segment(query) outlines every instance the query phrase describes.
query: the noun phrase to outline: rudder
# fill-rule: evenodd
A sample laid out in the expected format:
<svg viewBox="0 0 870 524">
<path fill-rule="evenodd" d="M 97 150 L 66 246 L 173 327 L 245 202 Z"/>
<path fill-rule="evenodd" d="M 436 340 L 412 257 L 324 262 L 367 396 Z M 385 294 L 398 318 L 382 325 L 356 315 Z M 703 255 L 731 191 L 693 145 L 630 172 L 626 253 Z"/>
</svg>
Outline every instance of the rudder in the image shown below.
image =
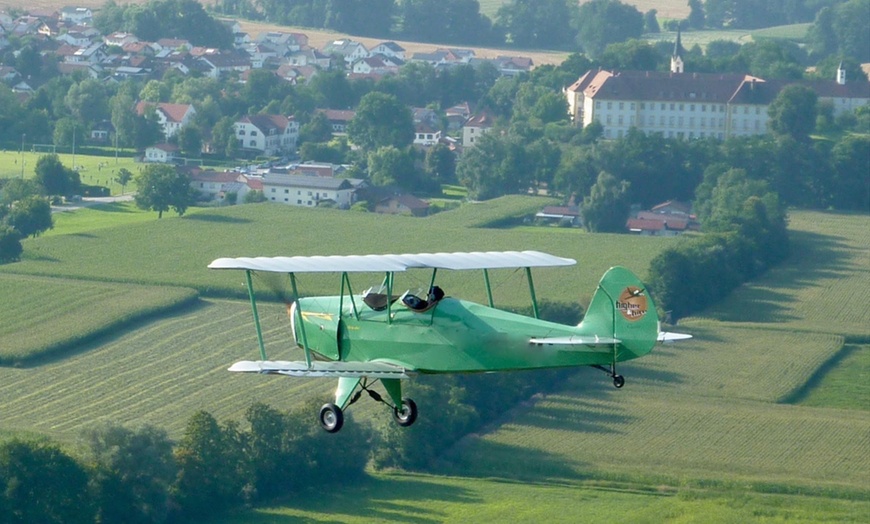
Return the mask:
<svg viewBox="0 0 870 524">
<path fill-rule="evenodd" d="M 611 336 L 622 341 L 617 345 L 616 361 L 628 360 L 642 356 L 650 352 L 656 343 L 659 330 L 658 315 L 652 299 L 648 293 L 646 287 L 634 273 L 622 266 L 614 266 L 603 275 L 593 296 L 584 318 L 579 326 L 584 333 L 596 334 L 600 336 Z"/>
</svg>

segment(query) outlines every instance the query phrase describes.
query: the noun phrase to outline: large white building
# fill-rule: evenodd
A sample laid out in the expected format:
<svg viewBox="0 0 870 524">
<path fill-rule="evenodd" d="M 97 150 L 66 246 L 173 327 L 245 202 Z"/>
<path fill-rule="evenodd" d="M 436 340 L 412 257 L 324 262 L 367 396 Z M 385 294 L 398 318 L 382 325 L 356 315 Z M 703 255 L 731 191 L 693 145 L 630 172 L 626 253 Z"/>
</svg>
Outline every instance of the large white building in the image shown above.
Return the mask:
<svg viewBox="0 0 870 524">
<path fill-rule="evenodd" d="M 826 81 L 767 80 L 749 75 L 725 74 L 684 73 L 678 43 L 671 61 L 672 72 L 589 70 L 565 91 L 570 115 L 575 124 L 584 127 L 596 121 L 603 126 L 604 138 L 621 138 L 632 128 L 648 133 L 660 133 L 663 137 L 688 139 L 711 137 L 719 139 L 768 133 L 768 107 L 782 89 L 789 84 L 801 84 L 813 89 L 821 101 L 831 101 L 836 115 L 870 103 L 870 82 L 863 80 L 848 82 L 841 67 L 836 78 Z"/>
<path fill-rule="evenodd" d="M 244 116 L 233 124 L 234 132 L 240 146 L 243 150 L 254 151 L 265 156 L 276 156 L 295 151 L 299 134 L 299 123 L 291 116 L 261 114 Z"/>
<path fill-rule="evenodd" d="M 322 202 L 331 201 L 341 208 L 347 208 L 354 203 L 355 188 L 348 179 L 316 176 L 296 175 L 277 173 L 267 173 L 263 178 L 263 192 L 267 201 L 297 206 L 314 207 Z"/>
</svg>

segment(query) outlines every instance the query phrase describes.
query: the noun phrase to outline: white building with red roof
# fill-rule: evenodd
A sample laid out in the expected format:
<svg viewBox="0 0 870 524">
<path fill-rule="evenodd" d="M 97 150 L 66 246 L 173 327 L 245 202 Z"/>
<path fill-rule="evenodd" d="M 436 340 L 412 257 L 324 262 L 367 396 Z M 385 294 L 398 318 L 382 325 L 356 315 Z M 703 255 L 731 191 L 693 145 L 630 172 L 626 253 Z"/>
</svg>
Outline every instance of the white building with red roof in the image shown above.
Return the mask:
<svg viewBox="0 0 870 524">
<path fill-rule="evenodd" d="M 164 134 L 167 139 L 173 136 L 182 128 L 190 123 L 196 113 L 195 108 L 190 104 L 155 103 L 143 101 L 139 101 L 135 108 L 137 115 L 141 116 L 146 114 L 149 108 L 154 108 L 158 122 L 163 130 Z"/>
<path fill-rule="evenodd" d="M 299 135 L 299 123 L 291 116 L 259 114 L 261 115 L 249 115 L 241 118 L 233 124 L 234 133 L 242 150 L 252 151 L 264 156 L 276 156 L 291 152 L 295 150 Z"/>
</svg>

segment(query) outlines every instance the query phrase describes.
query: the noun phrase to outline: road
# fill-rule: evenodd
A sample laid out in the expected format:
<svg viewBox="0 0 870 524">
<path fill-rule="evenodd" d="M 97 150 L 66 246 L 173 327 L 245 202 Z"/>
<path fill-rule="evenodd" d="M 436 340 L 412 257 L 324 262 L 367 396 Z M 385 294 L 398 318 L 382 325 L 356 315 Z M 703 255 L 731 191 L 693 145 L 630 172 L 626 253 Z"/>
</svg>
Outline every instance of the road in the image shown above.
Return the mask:
<svg viewBox="0 0 870 524">
<path fill-rule="evenodd" d="M 51 206 L 52 213 L 74 211 L 80 209 L 89 207 L 100 204 L 104 204 L 118 202 L 133 201 L 133 194 L 127 194 L 125 195 L 102 197 L 83 197 L 79 202 L 69 202 L 56 206 Z"/>
</svg>

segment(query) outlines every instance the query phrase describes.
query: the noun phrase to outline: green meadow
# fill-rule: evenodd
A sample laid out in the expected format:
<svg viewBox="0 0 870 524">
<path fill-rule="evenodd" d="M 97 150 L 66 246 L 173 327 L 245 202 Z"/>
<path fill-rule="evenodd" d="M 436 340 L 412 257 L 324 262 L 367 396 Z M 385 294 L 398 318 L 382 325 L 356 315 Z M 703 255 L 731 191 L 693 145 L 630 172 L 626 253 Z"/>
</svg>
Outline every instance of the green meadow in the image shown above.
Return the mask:
<svg viewBox="0 0 870 524">
<path fill-rule="evenodd" d="M 660 347 L 647 357 L 620 368 L 628 384 L 616 391 L 602 372 L 581 369 L 552 394 L 538 396 L 461 441 L 442 456 L 431 475 L 379 472 L 358 485 L 325 493 L 306 493 L 285 504 L 235 514 L 215 522 L 326 522 L 609 521 L 615 517 L 638 522 L 863 522 L 870 513 L 870 386 L 870 352 L 866 298 L 870 293 L 870 216 L 794 211 L 789 219 L 795 246 L 790 260 L 697 317 L 683 320 L 677 330 L 694 334 L 692 341 Z M 84 428 L 101 421 L 159 425 L 178 437 L 192 411 L 206 409 L 222 420 L 239 419 L 252 401 L 265 401 L 280 409 L 331 396 L 334 385 L 330 382 L 229 374 L 225 370 L 232 361 L 257 357 L 256 339 L 240 273 L 209 271 L 205 266 L 216 257 L 479 250 L 536 249 L 578 259 L 577 266 L 535 272 L 538 298 L 586 304 L 600 275 L 611 265 L 622 264 L 643 275 L 652 257 L 675 239 L 590 234 L 574 229 L 529 227 L 517 218 L 550 201 L 528 197 L 513 197 L 464 207 L 424 219 L 324 210 L 303 210 L 268 204 L 193 210 L 182 218 L 115 208 L 79 210 L 60 218 L 50 235 L 24 240 L 24 260 L 0 267 L 0 335 L 5 353 L 21 356 L 51 348 L 51 357 L 0 367 L 0 435 L 34 431 L 72 443 Z M 295 358 L 282 303 L 261 303 L 266 348 L 272 358 Z M 505 271 L 494 274 L 496 304 L 515 307 L 528 304 L 523 272 Z M 445 289 L 473 299 L 483 297 L 481 276 L 445 272 Z M 353 423 L 379 423 L 388 415 L 370 401 L 353 407 Z M 303 278 L 303 293 L 337 293 L 336 276 Z M 382 276 L 361 274 L 352 281 L 357 292 Z M 284 284 L 257 278 L 255 284 L 265 295 Z M 420 416 L 438 416 L 438 406 L 420 406 Z M 24 345 L 25 335 L 35 332 L 41 337 Z"/>
<path fill-rule="evenodd" d="M 59 160 L 67 167 L 77 166 L 82 183 L 88 185 L 96 185 L 108 187 L 113 194 L 120 194 L 125 191 L 130 192 L 134 188 L 129 184 L 125 189 L 114 180 L 120 168 L 125 168 L 135 175 L 141 168 L 143 164 L 134 161 L 130 156 L 110 157 L 65 153 L 58 153 Z M 40 157 L 50 153 L 46 152 L 32 152 L 28 150 L 22 153 L 16 150 L 1 150 L 0 155 L 0 178 L 15 178 L 19 177 L 30 178 L 34 176 L 35 167 Z"/>
</svg>

